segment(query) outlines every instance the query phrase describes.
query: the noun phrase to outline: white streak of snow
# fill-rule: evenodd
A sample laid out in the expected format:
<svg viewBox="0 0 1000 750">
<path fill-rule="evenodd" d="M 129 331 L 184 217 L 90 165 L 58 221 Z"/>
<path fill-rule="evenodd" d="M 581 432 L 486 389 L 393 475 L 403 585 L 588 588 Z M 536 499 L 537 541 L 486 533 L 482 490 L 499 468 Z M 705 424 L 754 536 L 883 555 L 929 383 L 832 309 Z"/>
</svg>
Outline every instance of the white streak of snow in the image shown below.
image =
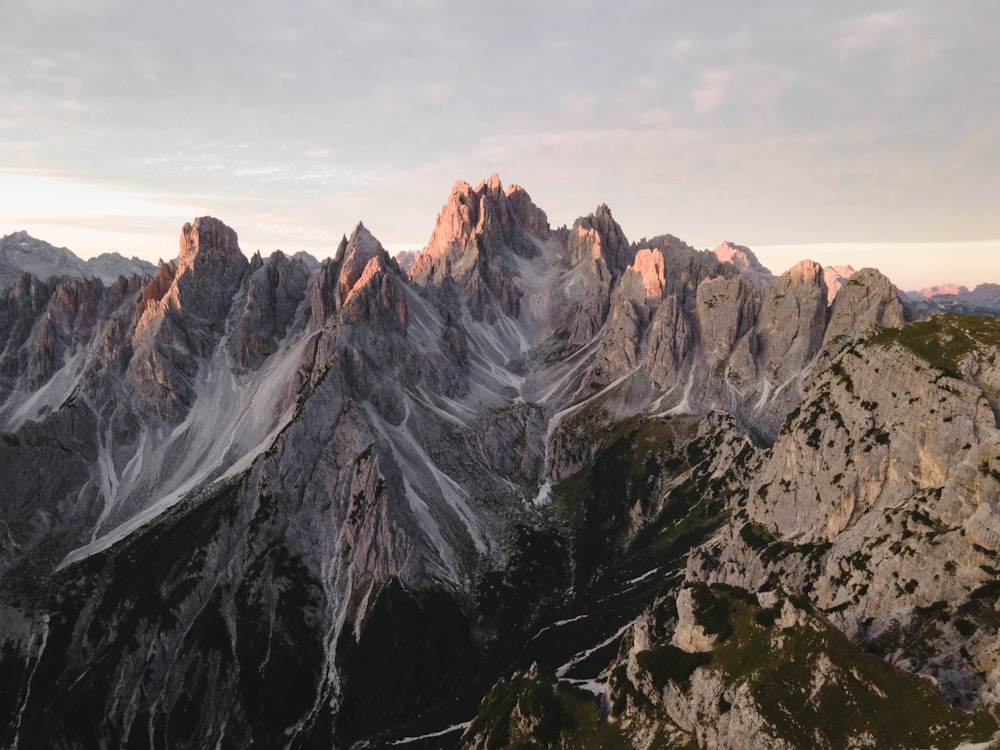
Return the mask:
<svg viewBox="0 0 1000 750">
<path fill-rule="evenodd" d="M 606 696 L 607 690 L 607 684 L 598 680 L 592 679 L 566 679 L 562 681 L 592 693 L 596 696 L 601 697 Z"/>
<path fill-rule="evenodd" d="M 631 621 L 625 624 L 617 631 L 607 639 L 593 647 L 583 651 L 574 656 L 572 659 L 561 666 L 556 671 L 556 675 L 561 679 L 577 664 L 583 661 L 596 652 L 612 643 L 623 635 L 632 625 Z"/>
<path fill-rule="evenodd" d="M 641 575 L 635 578 L 626 581 L 626 585 L 635 585 L 649 578 L 661 569 L 658 567 L 652 569 Z"/>
<path fill-rule="evenodd" d="M 19 745 L 19 734 L 24 713 L 30 699 L 31 689 L 31 685 L 43 655 L 49 634 L 49 615 L 45 614 L 42 620 L 42 631 L 35 662 L 31 670 L 26 679 L 23 699 L 19 709 L 13 729 L 14 733 L 14 739 L 10 750 L 17 750 Z"/>
<path fill-rule="evenodd" d="M 428 739 L 442 737 L 460 731 L 465 732 L 471 725 L 471 721 L 456 724 L 439 731 L 418 736 L 404 738 L 393 742 L 392 745 L 403 745 Z"/>
</svg>

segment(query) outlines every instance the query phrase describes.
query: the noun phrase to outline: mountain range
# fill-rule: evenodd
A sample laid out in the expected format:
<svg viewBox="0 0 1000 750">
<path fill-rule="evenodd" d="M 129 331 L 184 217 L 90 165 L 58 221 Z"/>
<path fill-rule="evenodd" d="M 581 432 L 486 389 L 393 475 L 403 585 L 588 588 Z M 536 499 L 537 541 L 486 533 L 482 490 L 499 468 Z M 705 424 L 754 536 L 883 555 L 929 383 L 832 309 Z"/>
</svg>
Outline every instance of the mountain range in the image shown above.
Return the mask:
<svg viewBox="0 0 1000 750">
<path fill-rule="evenodd" d="M 668 234 L 632 243 L 604 204 L 567 227 L 553 228 L 525 190 L 492 176 L 478 185 L 455 183 L 424 249 L 401 266 L 361 222 L 321 264 L 306 256 L 242 254 L 235 230 L 208 216 L 183 226 L 176 259 L 102 278 L 84 270 L 51 273 L 55 260 L 39 261 L 0 292 L 0 731 L 7 747 L 321 747 L 952 748 L 996 741 L 1000 727 L 991 709 L 1000 692 L 1000 320 L 915 304 L 876 269 L 825 268 L 808 260 L 775 277 L 744 247 L 728 243 L 703 252 Z M 2 240 L 28 253 L 40 244 L 17 233 Z"/>
<path fill-rule="evenodd" d="M 0 287 L 10 287 L 22 273 L 28 273 L 43 281 L 51 277 L 95 277 L 107 284 L 113 283 L 120 276 L 149 275 L 155 272 L 156 266 L 137 257 L 128 259 L 117 253 L 104 253 L 87 260 L 82 260 L 67 248 L 57 248 L 22 231 L 0 237 Z"/>
</svg>

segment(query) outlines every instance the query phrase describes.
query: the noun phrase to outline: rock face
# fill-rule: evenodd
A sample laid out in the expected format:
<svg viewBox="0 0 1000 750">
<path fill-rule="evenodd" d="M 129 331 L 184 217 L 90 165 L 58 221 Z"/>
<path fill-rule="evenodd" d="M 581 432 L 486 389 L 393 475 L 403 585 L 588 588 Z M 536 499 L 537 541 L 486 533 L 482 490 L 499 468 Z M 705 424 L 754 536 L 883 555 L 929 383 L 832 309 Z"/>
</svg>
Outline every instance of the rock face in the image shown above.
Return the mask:
<svg viewBox="0 0 1000 750">
<path fill-rule="evenodd" d="M 517 318 L 521 293 L 511 278 L 516 272 L 516 258 L 532 258 L 539 254 L 534 237 L 543 240 L 548 231 L 547 219 L 520 187 L 513 185 L 504 190 L 498 176 L 494 174 L 474 189 L 466 182 L 457 182 L 438 218 L 428 246 L 416 259 L 409 273 L 412 280 L 422 286 L 440 286 L 446 278 L 458 284 L 467 307 L 475 319 L 494 323 L 501 314 Z"/>
<path fill-rule="evenodd" d="M 745 276 L 756 286 L 760 288 L 765 288 L 773 282 L 774 276 L 772 272 L 761 264 L 750 248 L 732 243 L 728 241 L 724 241 L 711 251 L 722 262 L 731 263 L 741 274 Z"/>
<path fill-rule="evenodd" d="M 828 300 L 831 305 L 841 287 L 854 275 L 855 269 L 849 265 L 837 265 L 824 267 L 824 276 L 828 292 Z"/>
<path fill-rule="evenodd" d="M 606 206 L 556 231 L 524 190 L 491 177 L 476 187 L 456 182 L 425 248 L 406 272 L 360 222 L 323 263 L 280 253 L 246 259 L 231 228 L 207 216 L 183 226 L 179 257 L 144 278 L 20 278 L 0 294 L 0 640 L 0 722 L 4 746 L 383 746 L 409 736 L 440 746 L 891 747 L 985 741 L 998 726 L 980 707 L 998 694 L 995 595 L 1000 566 L 1000 332 L 990 318 L 943 316 L 910 323 L 895 286 L 872 268 L 853 273 L 830 303 L 824 268 L 808 260 L 770 279 L 745 247 L 698 251 L 670 234 L 631 244 Z M 816 721 L 812 705 L 846 718 L 836 726 Z M 779 697 L 766 689 L 777 681 L 795 686 Z"/>
</svg>

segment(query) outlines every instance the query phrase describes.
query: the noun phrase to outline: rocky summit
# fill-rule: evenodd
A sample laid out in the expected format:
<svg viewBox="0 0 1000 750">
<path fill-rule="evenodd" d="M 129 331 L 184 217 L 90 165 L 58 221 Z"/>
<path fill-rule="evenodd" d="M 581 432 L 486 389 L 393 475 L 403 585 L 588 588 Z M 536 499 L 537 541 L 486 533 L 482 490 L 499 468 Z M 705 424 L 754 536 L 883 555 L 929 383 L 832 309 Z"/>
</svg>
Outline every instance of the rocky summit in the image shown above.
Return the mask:
<svg viewBox="0 0 1000 750">
<path fill-rule="evenodd" d="M 606 206 L 556 229 L 526 191 L 492 176 L 478 185 L 455 183 L 424 250 L 400 265 L 361 222 L 321 264 L 304 255 L 243 256 L 235 230 L 208 216 L 183 225 L 177 259 L 109 278 L 79 272 L 18 274 L 0 293 L 0 742 L 4 747 L 571 748 L 984 748 L 1000 739 L 994 708 L 1000 688 L 1000 320 L 941 311 L 903 296 L 877 269 L 826 268 L 808 259 L 776 277 L 746 248 L 729 242 L 703 252 L 668 234 L 632 243 Z M 37 241 L 11 234 L 1 242 L 25 260 Z"/>
</svg>

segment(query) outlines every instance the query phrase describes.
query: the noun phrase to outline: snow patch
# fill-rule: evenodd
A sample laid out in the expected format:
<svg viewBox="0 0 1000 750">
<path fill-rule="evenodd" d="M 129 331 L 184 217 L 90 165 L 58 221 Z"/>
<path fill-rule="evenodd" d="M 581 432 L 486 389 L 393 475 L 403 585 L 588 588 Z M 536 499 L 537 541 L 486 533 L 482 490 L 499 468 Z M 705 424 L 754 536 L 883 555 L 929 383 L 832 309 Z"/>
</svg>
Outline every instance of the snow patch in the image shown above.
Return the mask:
<svg viewBox="0 0 1000 750">
<path fill-rule="evenodd" d="M 556 670 L 556 676 L 561 679 L 575 666 L 588 658 L 594 653 L 603 648 L 609 645 L 621 637 L 631 628 L 633 623 L 630 621 L 617 630 L 615 633 L 600 643 L 579 653 Z"/>
<path fill-rule="evenodd" d="M 434 738 L 442 737 L 460 731 L 465 732 L 470 727 L 472 722 L 468 722 L 458 723 L 439 731 L 418 736 L 409 737 L 394 741 L 392 745 L 403 745 Z"/>
<path fill-rule="evenodd" d="M 762 386 L 760 398 L 753 408 L 754 413 L 758 413 L 766 406 L 767 402 L 771 395 L 773 387 L 768 379 L 764 378 Z"/>
<path fill-rule="evenodd" d="M 592 693 L 596 696 L 602 698 L 606 697 L 607 691 L 607 683 L 594 679 L 566 679 L 562 681 Z"/>
<path fill-rule="evenodd" d="M 658 567 L 652 569 L 641 575 L 637 577 L 630 579 L 626 582 L 627 585 L 632 586 L 637 584 L 649 578 L 659 571 L 661 569 Z"/>
</svg>

